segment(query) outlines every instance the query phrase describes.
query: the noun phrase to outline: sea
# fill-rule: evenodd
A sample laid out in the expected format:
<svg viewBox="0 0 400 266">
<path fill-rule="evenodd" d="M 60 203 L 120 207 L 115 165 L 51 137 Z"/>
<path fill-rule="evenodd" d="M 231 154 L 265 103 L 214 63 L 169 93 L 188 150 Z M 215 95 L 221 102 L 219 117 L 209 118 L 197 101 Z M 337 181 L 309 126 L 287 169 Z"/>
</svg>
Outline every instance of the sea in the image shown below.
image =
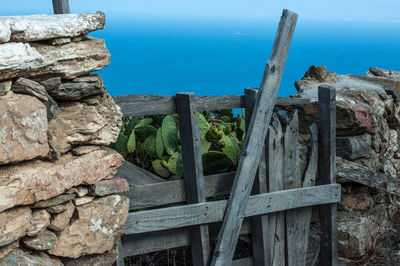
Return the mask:
<svg viewBox="0 0 400 266">
<path fill-rule="evenodd" d="M 245 87 L 260 87 L 264 68 L 270 54 L 279 20 L 269 19 L 262 20 L 240 19 L 195 18 L 187 17 L 160 17 L 152 16 L 132 17 L 108 16 L 105 29 L 90 34 L 91 36 L 103 38 L 112 55 L 110 65 L 97 73 L 102 75 L 107 89 L 111 95 L 149 94 L 173 95 L 179 92 L 193 92 L 199 95 L 238 95 L 243 93 Z M 387 69 L 400 70 L 400 23 L 320 20 L 299 19 L 286 63 L 278 96 L 285 97 L 297 92 L 293 83 L 302 77 L 311 65 L 325 65 L 328 70 L 340 74 L 365 74 L 371 66 Z"/>
</svg>

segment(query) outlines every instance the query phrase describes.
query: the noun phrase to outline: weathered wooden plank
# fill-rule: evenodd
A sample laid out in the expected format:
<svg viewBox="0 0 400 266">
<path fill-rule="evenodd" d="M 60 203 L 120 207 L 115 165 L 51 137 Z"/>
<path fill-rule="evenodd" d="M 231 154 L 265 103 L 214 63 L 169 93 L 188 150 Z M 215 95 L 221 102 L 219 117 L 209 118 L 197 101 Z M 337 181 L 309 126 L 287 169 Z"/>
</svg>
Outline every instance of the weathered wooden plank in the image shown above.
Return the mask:
<svg viewBox="0 0 400 266">
<path fill-rule="evenodd" d="M 149 172 L 144 169 L 137 166 L 127 161 L 123 161 L 125 162 L 117 169 L 116 177 L 125 178 L 128 182 L 130 186 L 141 185 L 149 184 L 160 183 L 160 182 L 165 183 L 165 180 Z"/>
<path fill-rule="evenodd" d="M 180 137 L 182 148 L 182 156 L 184 172 L 184 177 L 186 200 L 188 204 L 206 202 L 201 150 L 200 137 L 198 126 L 198 120 L 195 103 L 195 93 L 178 93 L 176 96 L 176 101 L 179 123 Z M 208 225 L 192 226 L 190 232 L 192 259 L 193 265 L 198 266 L 209 265 L 210 248 L 208 228 Z"/>
<path fill-rule="evenodd" d="M 190 243 L 189 227 L 185 227 L 183 228 L 178 228 L 169 230 L 149 232 L 147 233 L 130 235 L 126 235 L 122 237 L 123 248 L 122 251 L 123 256 L 130 256 L 158 251 L 177 247 L 188 246 Z M 209 224 L 209 235 L 210 239 L 216 239 L 218 235 L 219 230 L 221 226 L 221 222 Z M 250 225 L 249 218 L 245 218 L 243 225 L 241 229 L 240 235 L 248 235 L 250 232 Z"/>
<path fill-rule="evenodd" d="M 215 250 L 211 265 L 227 265 L 231 264 L 233 255 L 237 242 L 241 226 L 245 213 L 246 208 L 262 152 L 273 110 L 283 71 L 297 19 L 297 14 L 287 10 L 283 10 L 281 19 L 270 58 L 267 63 L 262 81 L 255 105 L 244 147 L 230 196 L 229 202 L 221 231 Z"/>
<path fill-rule="evenodd" d="M 252 241 L 253 257 L 253 261 L 255 265 L 268 265 L 270 260 L 269 248 L 268 241 L 268 215 L 262 215 L 258 216 L 251 217 Z M 258 169 L 255 179 L 252 191 L 253 196 L 255 194 L 267 193 L 266 163 L 265 158 L 265 147 L 264 147 Z M 248 128 L 251 118 L 254 106 L 258 93 L 258 89 L 254 88 L 245 88 L 245 111 L 246 133 Z"/>
<path fill-rule="evenodd" d="M 54 14 L 69 14 L 70 12 L 69 0 L 52 0 L 53 4 L 53 8 Z"/>
<path fill-rule="evenodd" d="M 283 159 L 284 153 L 282 128 L 278 117 L 274 114 L 267 136 L 267 156 L 266 160 L 267 164 L 267 169 L 269 192 L 284 190 L 283 167 Z M 270 265 L 285 265 L 285 212 L 278 212 L 269 214 L 269 232 L 270 252 L 271 256 Z"/>
<path fill-rule="evenodd" d="M 116 266 L 125 266 L 123 251 L 123 248 L 121 240 L 119 240 L 118 245 L 118 255 L 116 263 L 115 261 Z"/>
<path fill-rule="evenodd" d="M 285 189 L 301 188 L 301 182 L 299 160 L 299 132 L 298 115 L 297 110 L 294 110 L 289 120 L 284 137 L 284 148 L 285 152 L 284 159 L 284 177 Z M 291 266 L 294 265 L 305 265 L 306 251 L 303 245 L 303 221 L 300 220 L 302 209 L 286 210 L 286 257 L 287 265 Z"/>
<path fill-rule="evenodd" d="M 357 163 L 353 162 L 338 157 L 336 158 L 337 166 L 337 171 L 336 175 L 340 182 L 350 181 L 358 183 L 398 196 L 400 196 L 400 179 L 385 174 L 371 169 L 367 167 Z"/>
<path fill-rule="evenodd" d="M 130 199 L 130 210 L 135 210 L 144 208 L 177 203 L 181 203 L 186 201 L 184 181 L 182 180 L 176 180 L 174 181 L 160 182 L 142 185 L 135 185 L 131 187 L 129 192 L 122 194 Z M 206 197 L 211 197 L 229 194 L 231 189 L 235 174 L 235 172 L 229 172 L 231 173 L 226 173 L 207 176 L 204 177 L 205 187 L 205 193 Z M 140 175 L 135 178 L 139 179 Z M 157 190 L 157 194 L 153 192 Z"/>
<path fill-rule="evenodd" d="M 233 260 L 231 265 L 234 266 L 247 266 L 258 265 L 258 263 L 257 265 L 255 261 L 254 263 L 254 258 L 250 257 L 246 258 L 245 258 L 234 260 Z"/>
<path fill-rule="evenodd" d="M 318 109 L 319 113 L 319 128 L 318 141 L 319 145 L 318 150 L 318 168 L 319 184 L 327 184 L 336 183 L 336 163 L 335 159 L 336 155 L 336 92 L 335 88 L 327 86 L 319 86 L 318 91 L 318 97 L 319 105 Z M 319 207 L 321 234 L 321 238 L 320 257 L 322 265 L 337 265 L 337 220 L 336 216 L 337 204 L 328 204 Z"/>
<path fill-rule="evenodd" d="M 122 111 L 125 116 L 137 116 L 159 114 L 176 113 L 176 105 L 175 96 L 159 95 L 127 95 L 113 96 L 116 104 L 120 106 Z M 240 108 L 245 108 L 244 96 L 236 95 L 229 95 L 225 96 L 196 96 L 196 111 L 214 110 Z M 276 99 L 276 105 L 284 106 L 287 105 L 302 105 L 310 103 L 312 99 L 304 98 L 295 98 L 283 97 Z"/>
<path fill-rule="evenodd" d="M 135 234 L 155 231 L 217 222 L 223 220 L 228 200 L 220 200 L 201 203 L 158 209 L 129 213 L 126 224 L 123 230 L 123 234 Z M 246 208 L 244 214 L 245 217 L 271 213 L 291 209 L 329 203 L 338 202 L 340 195 L 340 185 L 339 184 L 328 185 L 304 188 L 300 188 L 255 195 L 249 197 L 249 204 Z"/>
</svg>

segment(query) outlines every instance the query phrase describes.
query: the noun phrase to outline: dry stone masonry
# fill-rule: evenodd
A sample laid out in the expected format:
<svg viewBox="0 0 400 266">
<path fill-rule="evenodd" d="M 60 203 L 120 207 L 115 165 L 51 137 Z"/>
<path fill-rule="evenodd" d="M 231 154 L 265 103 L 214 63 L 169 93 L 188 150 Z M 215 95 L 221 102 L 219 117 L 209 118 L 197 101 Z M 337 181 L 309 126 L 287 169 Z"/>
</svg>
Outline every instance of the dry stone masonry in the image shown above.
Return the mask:
<svg viewBox="0 0 400 266">
<path fill-rule="evenodd" d="M 107 147 L 116 140 L 122 124 L 122 114 L 106 90 L 101 77 L 89 73 L 103 68 L 110 63 L 110 54 L 102 40 L 86 36 L 90 32 L 104 28 L 106 18 L 102 12 L 85 14 L 51 15 L 39 15 L 15 17 L 0 17 L 0 265 L 112 265 L 117 257 L 117 243 L 128 212 L 129 200 L 117 194 L 128 191 L 129 187 L 125 179 L 115 178 L 116 168 L 122 164 L 122 156 Z"/>
<path fill-rule="evenodd" d="M 342 184 L 342 199 L 338 206 L 338 246 L 339 254 L 348 265 L 364 265 L 371 255 L 381 257 L 380 265 L 400 265 L 399 246 L 400 201 L 393 188 L 388 194 L 391 185 L 384 182 L 379 185 L 381 189 L 376 189 L 379 176 L 387 179 L 400 177 L 400 84 L 400 72 L 371 68 L 364 76 L 352 75 L 339 75 L 327 71 L 326 66 L 318 67 L 312 66 L 301 80 L 296 81 L 295 85 L 299 93 L 292 96 L 299 98 L 311 98 L 310 103 L 275 107 L 282 121 L 288 116 L 289 112 L 295 108 L 299 110 L 300 130 L 303 134 L 303 138 L 307 138 L 308 128 L 314 121 L 318 121 L 318 109 L 317 102 L 318 86 L 327 85 L 335 87 L 337 91 L 337 119 L 336 123 L 337 137 L 336 141 L 337 157 L 337 181 Z M 364 185 L 351 180 L 350 175 L 365 179 Z M 307 154 L 307 148 L 302 147 L 303 154 Z M 397 195 L 400 195 L 399 187 L 397 187 Z"/>
</svg>

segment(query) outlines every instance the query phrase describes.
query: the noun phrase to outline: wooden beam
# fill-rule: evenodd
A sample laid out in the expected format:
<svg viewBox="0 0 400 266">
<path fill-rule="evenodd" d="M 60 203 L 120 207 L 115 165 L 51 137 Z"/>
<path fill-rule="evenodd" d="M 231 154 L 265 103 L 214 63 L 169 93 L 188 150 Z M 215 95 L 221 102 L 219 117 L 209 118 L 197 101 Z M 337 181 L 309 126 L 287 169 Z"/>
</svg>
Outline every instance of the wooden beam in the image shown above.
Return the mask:
<svg viewBox="0 0 400 266">
<path fill-rule="evenodd" d="M 319 128 L 318 141 L 319 145 L 318 150 L 318 168 L 319 184 L 332 184 L 336 183 L 336 98 L 336 90 L 334 87 L 326 86 L 319 86 L 318 91 L 318 98 L 319 106 L 318 110 L 319 114 Z M 329 266 L 337 264 L 337 219 L 336 214 L 337 208 L 337 204 L 328 204 L 319 207 L 321 234 L 320 258 L 322 265 L 326 265 Z"/>
<path fill-rule="evenodd" d="M 267 138 L 268 145 L 267 150 L 267 169 L 269 192 L 284 190 L 283 161 L 284 157 L 283 138 L 283 134 L 281 124 L 277 116 L 274 114 L 268 133 Z M 286 240 L 285 233 L 285 211 L 272 213 L 269 216 L 269 236 L 271 260 L 270 265 L 285 265 L 285 244 Z"/>
<path fill-rule="evenodd" d="M 251 217 L 252 241 L 253 257 L 253 261 L 255 265 L 269 265 L 270 259 L 268 240 L 268 215 L 257 216 Z M 252 195 L 258 194 L 267 193 L 267 180 L 266 173 L 265 146 L 262 153 L 258 171 L 256 175 L 252 191 Z M 245 88 L 245 105 L 246 107 L 245 112 L 246 132 L 248 131 L 248 127 L 250 123 L 253 110 L 257 97 L 258 89 L 254 88 Z"/>
<path fill-rule="evenodd" d="M 68 14 L 70 13 L 69 0 L 52 0 L 53 4 L 53 6 L 54 14 Z"/>
<path fill-rule="evenodd" d="M 178 114 L 180 137 L 182 148 L 182 156 L 184 172 L 184 177 L 186 200 L 188 204 L 205 202 L 206 200 L 202 161 L 200 138 L 198 126 L 198 119 L 196 110 L 195 95 L 194 93 L 178 93 L 176 96 L 176 102 Z M 208 228 L 208 225 L 201 225 L 199 226 L 194 226 L 190 228 L 190 236 L 193 266 L 205 266 L 209 264 L 210 248 Z"/>
<path fill-rule="evenodd" d="M 135 234 L 183 227 L 218 222 L 223 220 L 227 205 L 228 200 L 220 200 L 194 204 L 184 205 L 180 206 L 128 213 L 128 217 L 125 226 L 123 230 L 123 234 Z M 245 217 L 260 215 L 297 208 L 330 203 L 338 202 L 340 198 L 340 185 L 336 184 L 327 185 L 304 188 L 293 189 L 256 195 L 249 197 L 249 203 L 246 208 L 244 214 Z"/>
<path fill-rule="evenodd" d="M 273 110 L 291 41 L 297 20 L 297 14 L 287 10 L 283 10 L 281 19 L 270 58 L 267 62 L 262 82 L 253 113 L 241 158 L 233 186 L 220 235 L 215 250 L 211 265 L 230 265 L 232 261 L 233 255 L 239 235 L 240 229 L 258 166 L 266 137 Z"/>
<path fill-rule="evenodd" d="M 126 116 L 137 116 L 161 114 L 177 113 L 175 96 L 157 95 L 141 95 L 127 95 L 113 96 L 115 103 L 121 107 L 122 113 Z M 225 96 L 196 96 L 196 111 L 215 110 L 241 108 L 245 108 L 244 96 L 236 95 L 229 95 Z M 302 105 L 310 103 L 313 99 L 305 98 L 293 98 L 284 97 L 276 99 L 276 105 L 284 106 L 289 105 Z"/>
<path fill-rule="evenodd" d="M 160 177 L 153 174 L 148 171 L 133 164 L 127 161 L 123 161 L 125 162 L 117 169 L 117 172 L 115 176 L 118 177 L 123 178 L 127 180 L 130 186 L 138 185 L 142 185 L 158 183 L 163 182 L 161 183 L 166 183 L 166 181 Z"/>
</svg>

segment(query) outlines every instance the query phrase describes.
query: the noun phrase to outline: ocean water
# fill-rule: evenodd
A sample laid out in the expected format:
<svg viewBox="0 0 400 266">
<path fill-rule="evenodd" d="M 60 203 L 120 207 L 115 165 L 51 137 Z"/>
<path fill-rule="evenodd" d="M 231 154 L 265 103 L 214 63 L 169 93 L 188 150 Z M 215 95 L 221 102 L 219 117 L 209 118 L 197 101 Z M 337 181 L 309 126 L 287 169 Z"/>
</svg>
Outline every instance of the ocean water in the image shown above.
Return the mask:
<svg viewBox="0 0 400 266">
<path fill-rule="evenodd" d="M 214 95 L 243 94 L 244 87 L 259 87 L 266 62 L 270 54 L 279 20 L 251 21 L 246 20 L 234 21 L 226 21 L 206 18 L 108 17 L 106 28 L 90 35 L 105 39 L 107 47 L 112 54 L 110 66 L 98 72 L 102 75 L 110 95 L 143 94 L 155 94 L 172 95 L 178 92 L 193 92 L 199 95 Z M 341 74 L 364 74 L 370 66 L 400 70 L 400 23 L 372 23 L 348 21 L 316 21 L 299 19 L 285 68 L 278 96 L 288 96 L 296 92 L 294 85 L 295 80 L 300 79 L 311 65 L 326 65 L 328 70 Z"/>
</svg>

